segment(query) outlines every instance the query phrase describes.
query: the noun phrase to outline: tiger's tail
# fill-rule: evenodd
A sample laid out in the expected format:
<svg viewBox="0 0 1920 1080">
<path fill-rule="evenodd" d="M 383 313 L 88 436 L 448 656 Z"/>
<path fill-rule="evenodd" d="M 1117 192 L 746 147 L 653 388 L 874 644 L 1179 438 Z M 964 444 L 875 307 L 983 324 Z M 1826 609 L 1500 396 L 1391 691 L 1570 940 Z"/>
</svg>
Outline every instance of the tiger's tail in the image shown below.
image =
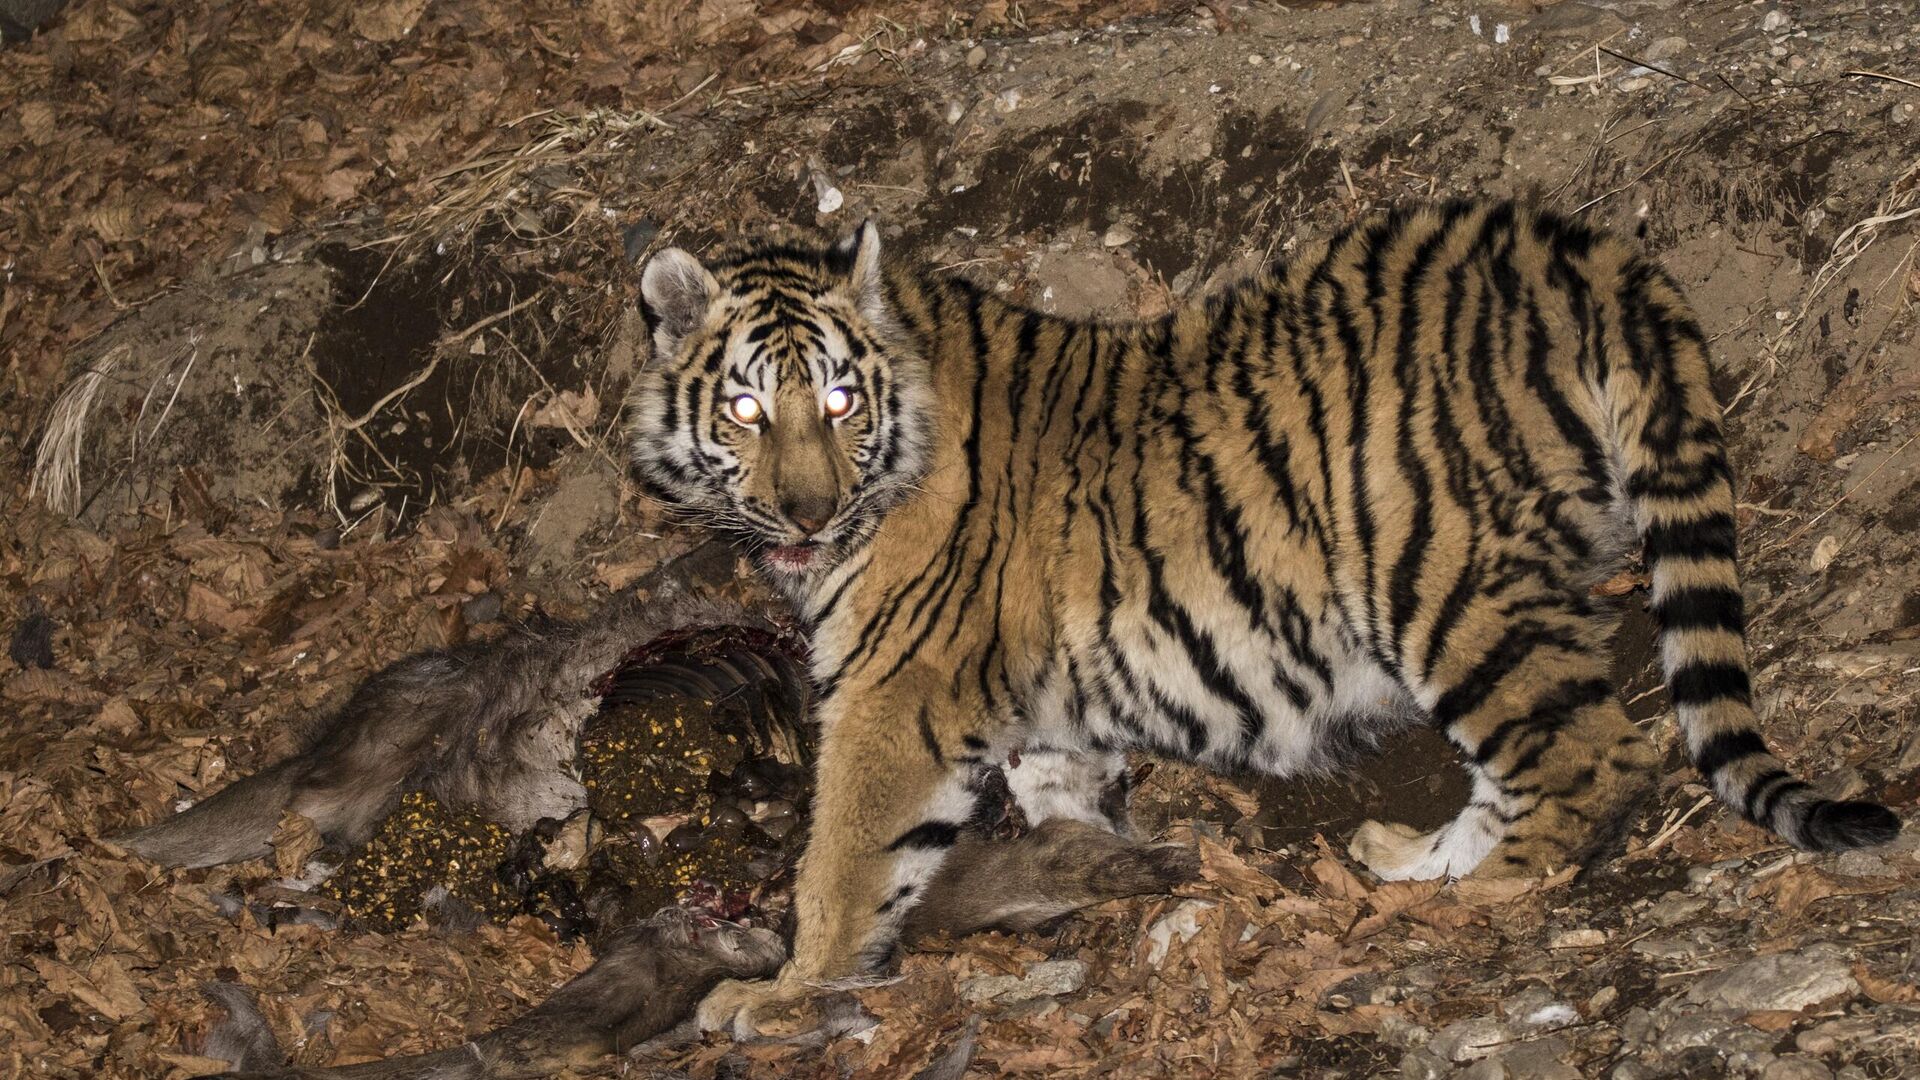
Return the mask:
<svg viewBox="0 0 1920 1080">
<path fill-rule="evenodd" d="M 1609 376 L 1609 398 L 1624 460 L 1624 487 L 1650 576 L 1665 679 L 1692 760 L 1723 802 L 1804 850 L 1837 851 L 1883 843 L 1897 835 L 1901 822 L 1888 808 L 1871 802 L 1825 799 L 1770 752 L 1758 729 L 1752 699 L 1743 600 L 1735 557 L 1736 529 L 1734 491 L 1720 422 L 1721 410 L 1708 380 L 1708 346 L 1678 288 L 1662 271 L 1639 259 L 1626 268 L 1619 309 L 1620 360 Z"/>
</svg>

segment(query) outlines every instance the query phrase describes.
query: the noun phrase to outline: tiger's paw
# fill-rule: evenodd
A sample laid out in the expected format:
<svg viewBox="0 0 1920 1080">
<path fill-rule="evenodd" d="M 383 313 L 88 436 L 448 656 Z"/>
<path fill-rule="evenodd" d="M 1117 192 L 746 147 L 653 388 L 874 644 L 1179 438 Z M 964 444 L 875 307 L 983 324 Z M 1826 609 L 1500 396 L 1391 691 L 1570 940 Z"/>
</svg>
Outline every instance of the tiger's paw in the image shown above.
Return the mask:
<svg viewBox="0 0 1920 1080">
<path fill-rule="evenodd" d="M 728 1032 L 734 1040 L 786 1039 L 812 1032 L 827 1026 L 817 988 L 784 972 L 769 980 L 726 980 L 718 984 L 701 1002 L 696 1011 L 696 1020 L 701 1030 Z"/>
<path fill-rule="evenodd" d="M 1433 875 L 1419 872 L 1426 869 L 1425 863 L 1430 860 L 1432 836 L 1404 824 L 1369 820 L 1363 823 L 1356 832 L 1348 847 L 1348 854 L 1382 880 L 1404 880 Z"/>
</svg>

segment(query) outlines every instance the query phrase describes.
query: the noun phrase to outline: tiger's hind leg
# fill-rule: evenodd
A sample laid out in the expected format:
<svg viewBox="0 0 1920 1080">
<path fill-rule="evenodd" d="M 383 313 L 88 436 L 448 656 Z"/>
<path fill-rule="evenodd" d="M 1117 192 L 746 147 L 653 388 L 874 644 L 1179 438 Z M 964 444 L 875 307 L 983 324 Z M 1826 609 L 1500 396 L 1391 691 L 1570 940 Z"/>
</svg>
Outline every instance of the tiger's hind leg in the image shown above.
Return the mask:
<svg viewBox="0 0 1920 1080">
<path fill-rule="evenodd" d="M 1657 758 L 1650 744 L 1626 716 L 1610 678 L 1609 621 L 1598 617 L 1585 597 L 1539 590 L 1517 596 L 1512 589 L 1473 601 L 1445 640 L 1432 650 L 1422 641 L 1404 657 L 1415 697 L 1466 755 L 1475 780 L 1472 802 L 1452 823 L 1429 834 L 1369 821 L 1355 836 L 1352 854 L 1385 879 L 1413 879 L 1476 873 L 1482 876 L 1537 876 L 1580 861 L 1599 843 L 1653 781 Z"/>
</svg>

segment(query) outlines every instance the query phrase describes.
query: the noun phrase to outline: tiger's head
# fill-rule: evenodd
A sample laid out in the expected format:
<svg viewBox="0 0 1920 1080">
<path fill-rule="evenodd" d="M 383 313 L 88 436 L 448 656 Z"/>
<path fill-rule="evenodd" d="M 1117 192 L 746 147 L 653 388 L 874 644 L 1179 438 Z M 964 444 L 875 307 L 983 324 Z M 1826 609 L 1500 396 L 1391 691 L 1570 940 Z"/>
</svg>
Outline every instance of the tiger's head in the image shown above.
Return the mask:
<svg viewBox="0 0 1920 1080">
<path fill-rule="evenodd" d="M 641 475 L 698 522 L 744 536 L 768 571 L 801 579 L 831 566 L 869 534 L 883 513 L 912 489 L 925 467 L 930 426 L 928 369 L 891 308 L 880 259 L 880 234 L 871 222 L 835 244 L 749 244 L 722 252 L 704 262 L 677 247 L 660 251 L 645 264 L 641 288 L 652 331 L 653 356 L 636 380 L 628 404 L 631 449 Z"/>
</svg>

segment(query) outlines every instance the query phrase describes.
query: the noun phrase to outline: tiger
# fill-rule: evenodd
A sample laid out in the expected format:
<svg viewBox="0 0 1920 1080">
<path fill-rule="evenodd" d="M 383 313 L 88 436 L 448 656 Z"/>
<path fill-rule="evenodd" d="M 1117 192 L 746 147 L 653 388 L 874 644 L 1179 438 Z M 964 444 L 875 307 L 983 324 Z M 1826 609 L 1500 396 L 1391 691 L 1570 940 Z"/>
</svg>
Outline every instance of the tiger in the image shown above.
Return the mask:
<svg viewBox="0 0 1920 1080">
<path fill-rule="evenodd" d="M 821 724 L 812 831 L 795 879 L 793 954 L 774 980 L 723 984 L 702 1004 L 701 1022 L 745 1034 L 822 986 L 885 969 L 906 916 L 968 824 L 979 767 L 998 762 L 1029 820 L 1074 819 L 1126 833 L 1127 752 L 1143 752 L 1230 774 L 1302 777 L 1419 724 L 1444 732 L 1471 773 L 1471 801 L 1435 831 L 1369 820 L 1351 837 L 1350 853 L 1381 880 L 1537 876 L 1584 864 L 1654 783 L 1659 755 L 1624 710 L 1610 676 L 1610 640 L 1625 611 L 1592 589 L 1641 553 L 1667 690 L 1693 764 L 1725 804 L 1803 850 L 1831 852 L 1890 841 L 1902 826 L 1883 805 L 1825 798 L 1771 754 L 1756 725 L 1736 551 L 1735 492 L 1705 338 L 1677 283 L 1637 242 L 1516 200 L 1480 199 L 1394 208 L 1151 319 L 1103 321 L 1042 314 L 957 275 L 936 275 L 886 256 L 872 220 L 839 240 L 749 239 L 702 258 L 668 247 L 645 261 L 640 289 L 653 355 L 628 394 L 628 435 L 636 475 L 684 515 L 739 536 L 807 628 Z"/>
</svg>

